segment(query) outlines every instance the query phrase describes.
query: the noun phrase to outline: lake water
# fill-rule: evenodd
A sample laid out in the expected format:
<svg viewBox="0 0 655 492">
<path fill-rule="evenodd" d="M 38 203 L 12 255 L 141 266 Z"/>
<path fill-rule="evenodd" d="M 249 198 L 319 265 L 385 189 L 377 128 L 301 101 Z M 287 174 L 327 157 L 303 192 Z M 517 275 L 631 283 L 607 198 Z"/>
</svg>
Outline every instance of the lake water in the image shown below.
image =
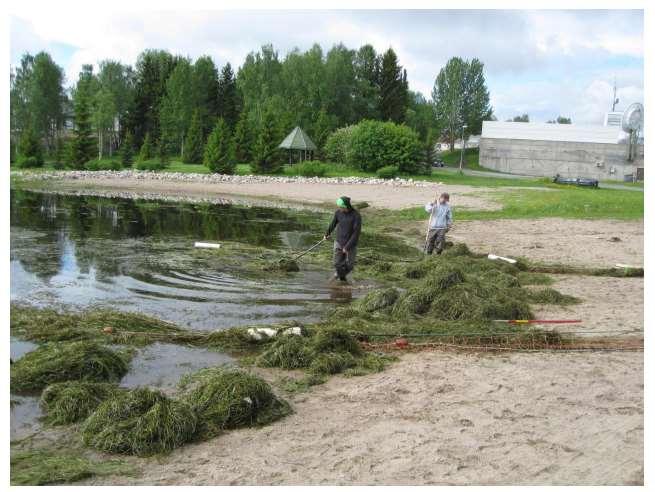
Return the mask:
<svg viewBox="0 0 655 492">
<path fill-rule="evenodd" d="M 11 300 L 42 306 L 81 308 L 96 306 L 146 313 L 194 329 L 213 330 L 237 325 L 265 323 L 287 320 L 309 321 L 317 318 L 327 304 L 344 301 L 343 292 L 329 287 L 329 264 L 322 270 L 307 270 L 291 275 L 275 275 L 244 268 L 249 248 L 261 246 L 279 248 L 281 252 L 298 251 L 319 239 L 328 219 L 312 212 L 244 206 L 192 204 L 81 196 L 68 196 L 20 191 L 11 191 Z M 194 241 L 225 243 L 228 254 L 194 248 Z"/>
<path fill-rule="evenodd" d="M 11 190 L 11 301 L 39 306 L 78 310 L 94 306 L 144 313 L 193 329 L 211 330 L 246 324 L 265 324 L 287 320 L 314 321 L 332 304 L 350 301 L 350 292 L 329 287 L 330 269 L 306 269 L 290 275 L 273 275 L 247 268 L 246 262 L 262 247 L 278 249 L 281 253 L 301 250 L 320 238 L 328 217 L 314 212 L 246 206 L 180 203 L 85 196 L 71 196 Z M 232 363 L 230 356 L 204 349 L 157 343 L 137 350 L 128 373 L 119 383 L 124 387 L 149 386 L 171 391 L 183 375 L 205 367 Z M 11 395 L 11 439 L 19 439 L 37 431 L 41 414 L 36 395 Z M 38 345 L 11 338 L 11 359 L 17 360 Z M 194 248 L 194 241 L 219 242 L 229 249 L 220 253 Z"/>
</svg>

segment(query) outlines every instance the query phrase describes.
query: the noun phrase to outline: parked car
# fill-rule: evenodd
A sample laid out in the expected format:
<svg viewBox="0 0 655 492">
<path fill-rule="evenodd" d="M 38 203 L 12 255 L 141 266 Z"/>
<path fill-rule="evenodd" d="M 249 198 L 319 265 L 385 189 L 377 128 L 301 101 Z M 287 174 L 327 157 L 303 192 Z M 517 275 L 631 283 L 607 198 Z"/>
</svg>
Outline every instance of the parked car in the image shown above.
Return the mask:
<svg viewBox="0 0 655 492">
<path fill-rule="evenodd" d="M 564 184 L 580 186 L 598 188 L 599 182 L 598 180 L 590 178 L 566 178 L 561 176 L 558 174 L 553 178 L 553 182 L 559 184 Z"/>
<path fill-rule="evenodd" d="M 438 158 L 432 163 L 432 167 L 444 167 L 445 165 L 443 161 L 440 159 Z"/>
</svg>

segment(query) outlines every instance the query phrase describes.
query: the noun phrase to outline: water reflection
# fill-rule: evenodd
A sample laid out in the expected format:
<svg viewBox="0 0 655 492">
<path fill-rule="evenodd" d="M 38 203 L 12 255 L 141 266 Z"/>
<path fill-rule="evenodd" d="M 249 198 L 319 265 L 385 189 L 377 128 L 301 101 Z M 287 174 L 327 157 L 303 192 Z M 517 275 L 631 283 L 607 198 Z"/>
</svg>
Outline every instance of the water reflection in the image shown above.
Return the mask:
<svg viewBox="0 0 655 492">
<path fill-rule="evenodd" d="M 326 302 L 344 302 L 349 292 L 336 295 L 329 287 L 327 265 L 325 271 L 303 271 L 296 275 L 262 278 L 244 270 L 242 263 L 248 252 L 237 255 L 218 255 L 212 251 L 193 249 L 193 241 L 239 242 L 250 247 L 262 246 L 299 249 L 313 241 L 325 218 L 313 212 L 213 204 L 176 204 L 151 200 L 58 195 L 11 190 L 11 299 L 44 306 L 58 304 L 82 308 L 98 305 L 147 313 L 194 328 L 212 329 L 254 322 L 268 323 L 286 319 L 307 320 L 316 319 Z"/>
</svg>

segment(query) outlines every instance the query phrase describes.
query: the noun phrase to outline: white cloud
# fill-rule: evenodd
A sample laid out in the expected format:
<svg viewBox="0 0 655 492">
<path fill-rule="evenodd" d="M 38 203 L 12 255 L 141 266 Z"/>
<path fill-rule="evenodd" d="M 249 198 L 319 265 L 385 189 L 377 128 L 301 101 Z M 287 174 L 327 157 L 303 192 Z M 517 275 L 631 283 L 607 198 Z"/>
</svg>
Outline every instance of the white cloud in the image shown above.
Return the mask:
<svg viewBox="0 0 655 492">
<path fill-rule="evenodd" d="M 407 70 L 411 88 L 429 96 L 437 73 L 451 56 L 476 57 L 484 62 L 494 107 L 501 119 L 524 111 L 544 120 L 565 113 L 580 122 L 595 122 L 610 96 L 604 94 L 615 73 L 625 100 L 643 98 L 643 14 L 639 11 L 356 11 L 199 11 L 131 12 L 99 14 L 90 9 L 77 12 L 74 16 L 64 9 L 49 9 L 16 15 L 12 23 L 11 54 L 14 64 L 23 51 L 47 50 L 55 43 L 63 43 L 77 48 L 64 65 L 68 80 L 74 82 L 82 65 L 110 58 L 134 65 L 139 53 L 147 48 L 159 48 L 194 58 L 207 53 L 221 66 L 229 60 L 236 69 L 247 53 L 271 42 L 283 57 L 293 47 L 307 49 L 318 40 L 326 51 L 335 43 L 342 42 L 352 49 L 369 42 L 380 52 L 392 46 Z"/>
</svg>

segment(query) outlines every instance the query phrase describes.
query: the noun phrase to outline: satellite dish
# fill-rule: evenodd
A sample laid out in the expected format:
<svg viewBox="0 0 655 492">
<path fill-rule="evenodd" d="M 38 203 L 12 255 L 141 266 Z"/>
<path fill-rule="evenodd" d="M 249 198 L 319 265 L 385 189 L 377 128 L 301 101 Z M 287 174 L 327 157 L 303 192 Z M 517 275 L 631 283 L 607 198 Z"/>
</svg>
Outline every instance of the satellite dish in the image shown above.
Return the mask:
<svg viewBox="0 0 655 492">
<path fill-rule="evenodd" d="M 644 109 L 642 104 L 638 103 L 633 103 L 624 111 L 621 122 L 621 126 L 623 130 L 628 133 L 632 132 L 637 131 L 642 128 L 643 122 L 643 117 Z"/>
</svg>

